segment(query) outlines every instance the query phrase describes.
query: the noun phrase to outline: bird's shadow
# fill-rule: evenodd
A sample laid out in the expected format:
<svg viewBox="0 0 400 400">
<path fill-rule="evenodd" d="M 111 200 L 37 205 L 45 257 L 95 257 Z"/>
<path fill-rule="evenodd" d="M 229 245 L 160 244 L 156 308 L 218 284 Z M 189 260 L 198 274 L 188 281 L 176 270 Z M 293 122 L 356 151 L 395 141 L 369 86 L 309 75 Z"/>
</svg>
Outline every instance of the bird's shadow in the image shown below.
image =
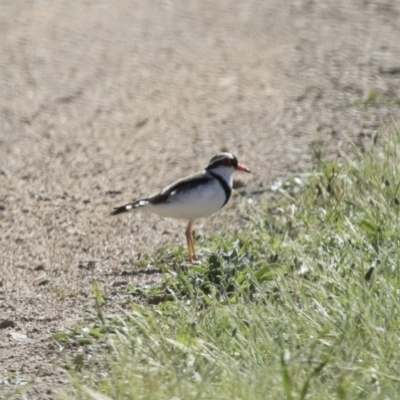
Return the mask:
<svg viewBox="0 0 400 400">
<path fill-rule="evenodd" d="M 116 275 L 119 276 L 129 276 L 134 277 L 142 275 L 149 276 L 155 275 L 158 274 L 162 274 L 162 270 L 158 268 L 152 268 L 148 269 L 142 269 L 130 271 L 124 270 L 120 273 L 116 274 L 110 274 L 114 276 Z"/>
</svg>

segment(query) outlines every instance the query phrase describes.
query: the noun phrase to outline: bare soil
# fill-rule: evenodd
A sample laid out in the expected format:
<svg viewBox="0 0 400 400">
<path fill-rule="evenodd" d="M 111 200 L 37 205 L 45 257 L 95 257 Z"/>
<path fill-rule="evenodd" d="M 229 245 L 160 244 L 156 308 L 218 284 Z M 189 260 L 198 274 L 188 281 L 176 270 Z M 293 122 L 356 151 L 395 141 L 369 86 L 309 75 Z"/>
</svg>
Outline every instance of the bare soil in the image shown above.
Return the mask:
<svg viewBox="0 0 400 400">
<path fill-rule="evenodd" d="M 400 115 L 400 3 L 392 0 L 289 0 L 159 1 L 147 0 L 93 1 L 2 0 L 0 10 L 0 398 L 27 381 L 34 381 L 28 391 L 14 398 L 53 399 L 56 388 L 68 386 L 68 379 L 60 367 L 63 354 L 50 336 L 95 313 L 90 284 L 96 278 L 105 294 L 129 283 L 158 281 L 161 276 L 134 269 L 139 257 L 167 243 L 184 244 L 185 223 L 136 213 L 113 218 L 108 216 L 113 207 L 158 190 L 175 179 L 204 167 L 212 156 L 224 148 L 233 151 L 254 173 L 245 177 L 248 188 L 266 187 L 274 178 L 311 168 L 316 147 L 331 157 L 350 149 L 349 138 L 360 147 L 379 131 L 385 131 Z M 220 213 L 195 225 L 205 236 L 216 230 L 242 226 L 238 210 L 245 210 L 246 198 L 236 195 Z M 130 300 L 122 299 L 107 303 L 108 312 L 116 312 Z"/>
</svg>

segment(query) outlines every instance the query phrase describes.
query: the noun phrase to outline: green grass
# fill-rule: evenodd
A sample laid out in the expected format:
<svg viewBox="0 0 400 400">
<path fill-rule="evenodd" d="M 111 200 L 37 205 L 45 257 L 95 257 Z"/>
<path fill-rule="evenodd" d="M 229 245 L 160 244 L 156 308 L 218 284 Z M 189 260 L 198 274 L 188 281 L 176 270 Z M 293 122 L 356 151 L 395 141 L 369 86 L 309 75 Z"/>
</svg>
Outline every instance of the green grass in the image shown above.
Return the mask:
<svg viewBox="0 0 400 400">
<path fill-rule="evenodd" d="M 399 99 L 397 97 L 382 93 L 375 89 L 370 89 L 365 98 L 361 98 L 354 100 L 351 104 L 351 106 L 359 108 L 364 109 L 375 107 L 395 105 L 399 105 L 400 103 Z"/>
<path fill-rule="evenodd" d="M 249 226 L 245 232 L 215 237 L 201 246 L 206 247 L 203 264 L 193 267 L 186 266 L 181 248 L 170 248 L 153 255 L 153 263 L 164 271 L 165 283 L 146 292 L 131 287 L 132 311 L 111 319 L 102 313 L 103 296 L 94 284 L 97 317 L 74 331 L 55 336 L 55 340 L 63 346 L 79 343 L 91 347 L 92 358 L 80 356 L 69 364 L 76 390 L 73 396 L 79 399 L 221 399 L 396 399 L 400 390 L 400 301 L 399 242 L 400 137 L 396 132 L 380 146 L 351 160 L 320 162 L 306 179 L 288 180 L 269 204 L 255 207 L 249 216 Z"/>
</svg>

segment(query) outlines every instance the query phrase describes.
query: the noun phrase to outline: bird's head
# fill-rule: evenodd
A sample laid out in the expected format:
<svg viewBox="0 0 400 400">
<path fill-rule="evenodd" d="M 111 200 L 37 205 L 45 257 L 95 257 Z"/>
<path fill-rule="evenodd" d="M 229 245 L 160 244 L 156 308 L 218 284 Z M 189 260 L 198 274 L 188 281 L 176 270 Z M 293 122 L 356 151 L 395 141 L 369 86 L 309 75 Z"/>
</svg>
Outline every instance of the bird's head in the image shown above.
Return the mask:
<svg viewBox="0 0 400 400">
<path fill-rule="evenodd" d="M 206 170 L 216 173 L 221 176 L 229 180 L 234 172 L 237 171 L 250 173 L 251 171 L 246 167 L 238 162 L 238 160 L 232 153 L 224 152 L 218 154 L 211 158 L 207 167 L 206 166 Z"/>
</svg>

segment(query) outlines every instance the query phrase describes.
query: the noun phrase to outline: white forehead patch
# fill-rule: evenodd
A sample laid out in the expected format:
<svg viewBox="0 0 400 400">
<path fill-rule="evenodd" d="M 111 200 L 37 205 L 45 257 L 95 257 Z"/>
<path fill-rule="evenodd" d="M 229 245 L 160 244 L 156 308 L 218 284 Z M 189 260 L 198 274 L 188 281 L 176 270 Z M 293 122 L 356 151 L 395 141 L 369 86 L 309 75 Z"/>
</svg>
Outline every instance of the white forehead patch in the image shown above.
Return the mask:
<svg viewBox="0 0 400 400">
<path fill-rule="evenodd" d="M 215 163 L 213 162 L 225 159 L 233 159 L 235 158 L 232 153 L 225 152 L 215 155 L 210 161 L 210 163 Z"/>
</svg>

